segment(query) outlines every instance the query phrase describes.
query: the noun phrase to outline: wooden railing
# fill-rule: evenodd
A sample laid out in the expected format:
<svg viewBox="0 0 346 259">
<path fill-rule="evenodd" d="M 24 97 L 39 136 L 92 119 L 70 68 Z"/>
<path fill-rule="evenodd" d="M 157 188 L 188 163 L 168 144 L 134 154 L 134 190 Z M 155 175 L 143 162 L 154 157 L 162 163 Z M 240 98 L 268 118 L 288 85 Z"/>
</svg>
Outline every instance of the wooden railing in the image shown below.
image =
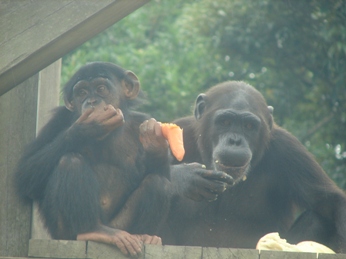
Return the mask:
<svg viewBox="0 0 346 259">
<path fill-rule="evenodd" d="M 291 258 L 300 259 L 346 259 L 346 254 L 323 254 L 294 252 L 272 251 L 261 251 L 253 249 L 243 249 L 200 247 L 172 246 L 144 245 L 143 252 L 139 258 L 144 259 L 154 259 L 158 258 L 169 259 L 250 259 L 287 259 Z M 116 247 L 109 245 L 87 241 L 42 240 L 32 239 L 29 244 L 29 252 L 28 256 L 32 258 L 71 258 L 114 259 L 122 259 L 129 258 L 122 254 Z"/>
</svg>

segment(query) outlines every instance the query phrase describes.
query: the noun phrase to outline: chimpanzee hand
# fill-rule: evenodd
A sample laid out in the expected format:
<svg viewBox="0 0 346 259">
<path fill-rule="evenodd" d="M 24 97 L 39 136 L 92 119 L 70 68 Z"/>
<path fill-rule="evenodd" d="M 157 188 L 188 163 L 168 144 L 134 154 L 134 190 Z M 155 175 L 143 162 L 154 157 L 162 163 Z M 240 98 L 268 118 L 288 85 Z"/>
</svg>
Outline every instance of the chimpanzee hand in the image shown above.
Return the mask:
<svg viewBox="0 0 346 259">
<path fill-rule="evenodd" d="M 146 234 L 141 234 L 143 235 L 134 235 L 136 236 L 145 244 L 162 245 L 162 239 L 160 237 L 153 235 L 155 236 L 151 236 Z"/>
<path fill-rule="evenodd" d="M 225 191 L 226 189 L 234 184 L 233 178 L 229 175 L 223 172 L 219 171 L 207 170 L 204 165 L 197 163 L 191 163 L 189 164 L 183 164 L 175 165 L 171 166 L 171 179 L 174 190 L 176 194 L 184 196 L 191 199 L 195 201 L 204 201 L 202 200 L 212 201 L 216 200 L 219 194 Z"/>
<path fill-rule="evenodd" d="M 84 233 L 77 235 L 77 240 L 84 240 L 100 242 L 117 246 L 123 254 L 128 255 L 135 256 L 139 256 L 141 253 L 143 245 L 143 237 L 140 235 L 133 235 L 123 230 L 115 229 L 102 225 L 100 225 L 95 232 Z"/>
<path fill-rule="evenodd" d="M 111 105 L 102 106 L 104 105 L 98 105 L 98 106 L 88 109 L 79 117 L 75 123 L 81 127 L 83 133 L 86 137 L 90 137 L 98 139 L 102 139 L 108 135 L 111 132 L 124 124 L 124 118 L 121 109 L 116 109 Z"/>
<path fill-rule="evenodd" d="M 160 123 L 155 120 L 156 119 L 151 118 L 151 119 L 144 121 L 140 126 L 140 140 L 142 144 L 145 151 L 154 154 L 158 155 L 163 154 L 167 154 L 168 147 L 168 143 L 166 139 L 163 137 Z"/>
</svg>

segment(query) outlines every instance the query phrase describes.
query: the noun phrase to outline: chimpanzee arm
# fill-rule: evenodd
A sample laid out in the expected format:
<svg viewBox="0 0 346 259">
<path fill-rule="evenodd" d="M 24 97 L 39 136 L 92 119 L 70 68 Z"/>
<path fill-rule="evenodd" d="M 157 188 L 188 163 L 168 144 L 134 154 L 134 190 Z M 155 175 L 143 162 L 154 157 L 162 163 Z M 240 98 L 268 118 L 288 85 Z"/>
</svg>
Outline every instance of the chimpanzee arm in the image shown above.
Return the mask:
<svg viewBox="0 0 346 259">
<path fill-rule="evenodd" d="M 267 163 L 276 168 L 275 172 L 279 172 L 279 177 L 282 177 L 282 185 L 287 185 L 289 189 L 288 193 L 297 205 L 316 215 L 320 223 L 324 225 L 318 227 L 328 229 L 325 233 L 331 230 L 330 225 L 334 225 L 332 229 L 335 233 L 329 232 L 329 240 L 333 236 L 337 234 L 338 244 L 330 244 L 337 250 L 346 252 L 346 196 L 325 173 L 312 156 L 296 138 L 286 131 L 280 128 L 274 128 L 272 134 L 272 139 L 270 148 L 271 152 L 267 158 L 271 158 Z M 312 230 L 299 228 L 299 235 L 303 233 L 307 234 Z M 322 239 L 328 239 L 328 237 L 315 237 Z M 310 227 L 306 224 L 306 228 Z"/>
<path fill-rule="evenodd" d="M 136 234 L 155 234 L 155 230 L 157 230 L 160 224 L 165 218 L 168 212 L 169 206 L 168 190 L 170 175 L 170 163 L 167 142 L 162 135 L 160 124 L 154 119 L 145 120 L 139 127 L 140 133 L 140 138 L 145 154 L 144 161 L 146 176 L 142 181 L 139 186 L 126 201 L 120 212 L 116 215 L 110 224 L 111 228 L 122 229 L 130 231 L 135 231 Z M 149 213 L 149 211 L 157 211 L 154 213 Z"/>
<path fill-rule="evenodd" d="M 39 201 L 41 214 L 43 214 L 45 222 L 53 238 L 62 239 L 75 239 L 78 233 L 82 233 L 91 231 L 95 229 L 100 221 L 100 209 L 99 194 L 100 192 L 98 180 L 89 163 L 79 153 L 67 153 L 61 157 L 61 159 L 51 174 L 44 192 L 44 197 Z"/>
<path fill-rule="evenodd" d="M 151 235 L 156 234 L 164 220 L 165 220 L 168 213 L 170 202 L 169 188 L 170 184 L 168 179 L 157 174 L 149 174 L 141 183 L 139 187 L 132 193 L 121 210 L 111 222 L 110 226 L 117 229 L 123 229 L 136 234 L 147 234 Z"/>
<path fill-rule="evenodd" d="M 140 140 L 143 146 L 145 153 L 145 169 L 147 173 L 154 174 L 158 174 L 167 178 L 170 179 L 170 159 L 168 149 L 168 145 L 167 140 L 163 137 L 161 129 L 161 125 L 155 119 L 151 118 L 151 119 L 145 121 L 139 126 L 140 132 Z"/>
<path fill-rule="evenodd" d="M 58 239 L 68 239 L 89 240 L 116 245 L 125 254 L 136 255 L 141 252 L 141 246 L 140 239 L 146 237 L 138 237 L 130 234 L 124 230 L 116 229 L 103 225 L 100 213 L 102 209 L 100 207 L 100 185 L 96 175 L 88 162 L 79 153 L 70 153 L 63 156 L 54 170 L 48 182 L 43 199 L 39 202 L 40 206 L 40 211 L 47 226 L 53 238 Z"/>
<path fill-rule="evenodd" d="M 178 160 L 174 159 L 172 163 L 171 170 L 172 194 L 173 197 L 186 197 L 195 201 L 212 201 L 217 199 L 218 195 L 224 192 L 228 188 L 234 185 L 234 181 L 231 176 L 224 172 L 214 170 L 206 169 L 206 166 L 202 164 L 202 160 L 198 151 L 197 142 L 195 135 L 194 125 L 195 121 L 194 117 L 184 117 L 186 118 L 181 118 L 172 122 L 183 128 L 185 155 L 183 161 L 179 162 Z"/>
<path fill-rule="evenodd" d="M 186 163 L 178 165 L 171 165 L 171 178 L 172 186 L 171 191 L 172 197 L 180 198 L 185 197 L 195 201 L 213 201 L 217 199 L 218 195 L 224 192 L 227 188 L 231 188 L 233 186 L 234 182 L 232 177 L 224 172 L 206 169 L 204 165 L 197 163 Z"/>
<path fill-rule="evenodd" d="M 109 131 L 114 129 L 105 128 L 102 120 L 109 120 L 109 116 L 113 118 L 112 124 L 117 125 L 116 121 L 122 121 L 123 119 L 121 112 L 109 109 L 100 116 L 99 112 L 95 112 L 91 109 L 82 114 L 75 123 L 73 122 L 72 113 L 64 107 L 59 107 L 56 112 L 46 126 L 42 129 L 37 138 L 27 149 L 19 162 L 15 175 L 16 184 L 18 192 L 23 198 L 41 199 L 48 180 L 54 169 L 63 155 L 70 152 L 78 152 L 87 143 L 97 140 L 100 136 L 104 136 Z M 98 122 L 94 117 L 100 118 Z M 118 115 L 113 116 L 114 113 Z"/>
<path fill-rule="evenodd" d="M 157 174 L 162 176 L 168 179 L 170 179 L 170 159 L 167 151 L 160 155 L 146 152 L 145 157 L 145 162 L 146 172 L 150 173 L 151 174 Z"/>
<path fill-rule="evenodd" d="M 64 107 L 59 107 L 47 125 L 42 129 L 37 138 L 26 149 L 18 164 L 15 175 L 17 189 L 20 195 L 25 198 L 38 199 L 42 197 L 45 187 L 51 174 L 58 163 L 62 155 L 67 152 L 71 151 L 75 148 L 74 131 L 67 130 L 71 124 L 72 113 Z"/>
</svg>

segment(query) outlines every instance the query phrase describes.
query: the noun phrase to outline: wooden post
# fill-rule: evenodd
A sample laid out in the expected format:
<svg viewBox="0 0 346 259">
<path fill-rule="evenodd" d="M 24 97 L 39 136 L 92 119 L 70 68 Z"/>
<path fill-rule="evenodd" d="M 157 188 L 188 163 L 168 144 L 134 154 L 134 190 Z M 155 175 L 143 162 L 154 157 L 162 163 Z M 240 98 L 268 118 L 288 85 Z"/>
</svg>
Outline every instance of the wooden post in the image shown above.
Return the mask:
<svg viewBox="0 0 346 259">
<path fill-rule="evenodd" d="M 49 116 L 49 111 L 54 107 L 58 105 L 59 95 L 60 73 L 60 66 L 61 62 L 60 60 L 51 66 L 30 78 L 15 88 L 0 97 L 0 256 L 27 256 L 28 252 L 28 241 L 31 235 L 31 218 L 32 208 L 31 204 L 24 204 L 20 202 L 14 190 L 13 181 L 13 174 L 17 162 L 25 146 L 34 139 L 37 131 L 45 123 Z M 37 216 L 35 216 L 33 226 L 33 235 L 42 238 L 47 237 L 41 226 L 37 228 Z"/>
<path fill-rule="evenodd" d="M 36 74 L 19 85 L 15 88 L 0 97 L 0 256 L 26 256 L 28 252 L 28 241 L 30 237 L 31 215 L 31 204 L 25 204 L 21 203 L 15 193 L 13 183 L 13 174 L 17 161 L 25 146 L 28 143 L 35 137 L 36 127 L 36 110 L 37 106 L 38 74 Z"/>
<path fill-rule="evenodd" d="M 43 126 L 47 123 L 51 116 L 52 109 L 59 105 L 60 82 L 61 72 L 61 59 L 58 60 L 43 70 L 39 74 L 38 98 L 37 107 L 37 112 L 36 135 L 40 131 Z M 51 238 L 45 228 L 38 212 L 38 208 L 35 202 L 33 206 L 32 229 L 31 238 L 38 239 L 49 239 Z"/>
</svg>

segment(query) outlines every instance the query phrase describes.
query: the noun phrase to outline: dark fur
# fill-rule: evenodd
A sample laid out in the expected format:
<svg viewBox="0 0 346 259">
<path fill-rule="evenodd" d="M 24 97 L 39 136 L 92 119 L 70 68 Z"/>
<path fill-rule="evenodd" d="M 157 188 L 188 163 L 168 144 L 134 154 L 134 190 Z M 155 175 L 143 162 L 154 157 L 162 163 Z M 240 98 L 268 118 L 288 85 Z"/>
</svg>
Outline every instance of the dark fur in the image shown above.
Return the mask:
<svg viewBox="0 0 346 259">
<path fill-rule="evenodd" d="M 27 148 L 19 162 L 15 176 L 17 190 L 21 197 L 37 201 L 45 223 L 53 238 L 60 239 L 75 239 L 78 234 L 93 231 L 98 223 L 115 228 L 119 228 L 135 234 L 155 234 L 168 209 L 169 204 L 165 189 L 169 176 L 169 160 L 167 154 L 146 154 L 139 140 L 139 125 L 148 118 L 148 115 L 132 111 L 133 107 L 138 104 L 139 97 L 129 100 L 124 99 L 121 95 L 122 90 L 120 84 L 123 79 L 129 84 L 133 84 L 130 78 L 126 77 L 125 70 L 113 64 L 108 63 L 94 62 L 83 67 L 69 80 L 64 89 L 65 100 L 73 101 L 72 90 L 75 84 L 81 80 L 89 81 L 98 77 L 109 78 L 111 90 L 118 93 L 111 101 L 114 106 L 121 109 L 126 123 L 112 132 L 105 138 L 101 140 L 85 137 L 85 130 L 92 128 L 96 133 L 99 129 L 97 124 L 86 127 L 74 124 L 80 115 L 77 111 L 72 112 L 65 107 L 57 108 L 48 124 L 43 128 L 36 139 Z M 101 206 L 101 198 L 106 198 L 111 202 L 106 206 Z M 119 221 L 113 221 L 121 213 L 125 215 L 119 217 Z M 126 208 L 128 212 L 122 212 L 124 205 L 131 208 Z"/>
<path fill-rule="evenodd" d="M 168 222 L 174 241 L 167 237 L 168 243 L 182 245 L 245 248 L 254 248 L 259 238 L 270 232 L 279 232 L 281 236 L 294 243 L 304 240 L 313 240 L 324 244 L 339 252 L 346 252 L 346 196 L 328 177 L 312 156 L 296 138 L 273 122 L 271 112 L 261 94 L 251 86 L 241 82 L 226 82 L 211 88 L 205 95 L 201 95 L 196 99 L 195 115 L 174 121 L 183 128 L 186 153 L 183 162 L 197 162 L 205 164 L 209 169 L 219 169 L 212 156 L 225 156 L 229 152 L 233 152 L 224 163 L 234 164 L 247 159 L 248 153 L 252 153 L 250 166 L 237 178 L 236 170 L 229 172 L 237 183 L 218 196 L 218 200 L 211 202 L 197 202 L 181 197 L 173 203 Z M 256 115 L 260 120 L 260 127 L 250 134 L 240 127 L 239 117 L 246 112 Z M 214 123 L 215 113 L 227 112 L 233 116 L 228 130 L 224 131 Z M 171 176 L 176 185 L 184 185 L 187 179 L 183 174 Z M 294 225 L 295 217 L 300 210 L 304 212 Z M 244 174 L 248 179 L 242 181 Z"/>
</svg>

